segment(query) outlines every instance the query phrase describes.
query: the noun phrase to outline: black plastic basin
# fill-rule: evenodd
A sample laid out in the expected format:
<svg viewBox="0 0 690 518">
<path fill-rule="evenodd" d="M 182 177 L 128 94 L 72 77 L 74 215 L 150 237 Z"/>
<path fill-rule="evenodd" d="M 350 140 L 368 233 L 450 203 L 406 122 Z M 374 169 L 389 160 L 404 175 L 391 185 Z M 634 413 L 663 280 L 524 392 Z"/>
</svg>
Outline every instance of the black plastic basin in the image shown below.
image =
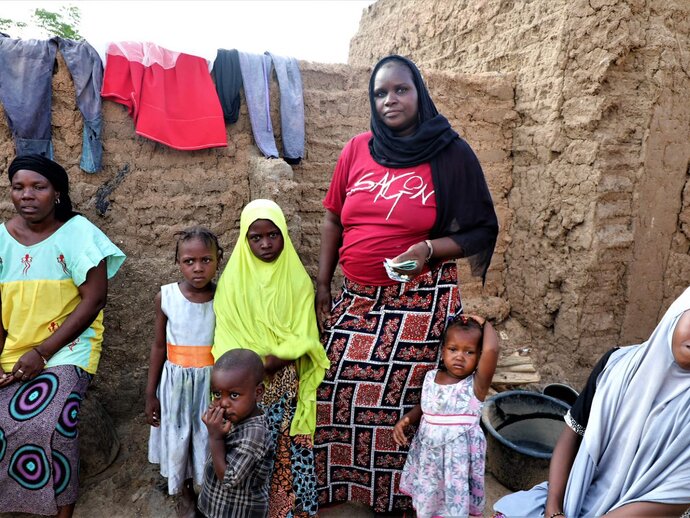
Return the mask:
<svg viewBox="0 0 690 518">
<path fill-rule="evenodd" d="M 537 392 L 523 391 L 507 391 L 495 395 L 487 399 L 483 409 L 481 423 L 487 438 L 487 468 L 501 484 L 514 491 L 528 489 L 540 482 L 547 480 L 549 463 L 556 443 L 565 425 L 563 417 L 571 406 L 560 400 Z"/>
<path fill-rule="evenodd" d="M 550 396 L 565 402 L 572 407 L 579 394 L 576 390 L 568 385 L 560 383 L 551 383 L 553 384 L 546 385 L 542 391 L 544 395 Z"/>
</svg>

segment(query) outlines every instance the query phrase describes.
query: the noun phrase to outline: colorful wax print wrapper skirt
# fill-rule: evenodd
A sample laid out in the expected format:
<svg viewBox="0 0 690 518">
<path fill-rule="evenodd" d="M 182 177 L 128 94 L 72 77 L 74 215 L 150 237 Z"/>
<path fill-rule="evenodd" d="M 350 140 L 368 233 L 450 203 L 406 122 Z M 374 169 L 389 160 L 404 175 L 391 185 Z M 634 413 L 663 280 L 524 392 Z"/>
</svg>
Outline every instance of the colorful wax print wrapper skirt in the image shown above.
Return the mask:
<svg viewBox="0 0 690 518">
<path fill-rule="evenodd" d="M 299 382 L 295 365 L 291 364 L 278 371 L 267 384 L 261 404 L 265 412 L 274 443 L 274 464 L 271 479 L 268 517 L 273 518 L 302 517 L 316 516 L 318 510 L 312 436 L 304 434 L 290 435 L 290 426 L 296 410 Z"/>
<path fill-rule="evenodd" d="M 16 382 L 0 389 L 0 512 L 20 512 L 34 514 L 55 515 L 58 507 L 76 502 L 78 494 L 79 448 L 77 424 L 80 406 L 92 376 L 76 366 L 63 365 L 48 368 L 29 382 L 22 383 Z"/>
<path fill-rule="evenodd" d="M 376 514 L 411 509 L 411 499 L 399 491 L 399 483 L 407 452 L 398 448 L 393 439 L 393 427 L 404 414 L 420 402 L 421 390 L 426 372 L 437 367 L 441 339 L 447 320 L 462 310 L 457 284 L 457 270 L 454 261 L 439 265 L 409 282 L 385 286 L 364 286 L 345 279 L 342 291 L 335 301 L 323 337 L 331 365 L 317 394 L 317 427 L 314 440 L 319 505 L 355 501 L 371 506 Z"/>
</svg>

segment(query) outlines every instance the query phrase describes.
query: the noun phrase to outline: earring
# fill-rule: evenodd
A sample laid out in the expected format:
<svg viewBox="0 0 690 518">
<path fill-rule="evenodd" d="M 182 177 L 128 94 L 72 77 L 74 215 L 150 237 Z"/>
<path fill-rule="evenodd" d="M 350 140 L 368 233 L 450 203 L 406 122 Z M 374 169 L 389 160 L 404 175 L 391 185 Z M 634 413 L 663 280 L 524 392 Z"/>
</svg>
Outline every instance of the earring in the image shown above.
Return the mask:
<svg viewBox="0 0 690 518">
<path fill-rule="evenodd" d="M 59 197 L 56 197 L 55 200 L 55 205 L 59 205 L 60 201 Z"/>
</svg>

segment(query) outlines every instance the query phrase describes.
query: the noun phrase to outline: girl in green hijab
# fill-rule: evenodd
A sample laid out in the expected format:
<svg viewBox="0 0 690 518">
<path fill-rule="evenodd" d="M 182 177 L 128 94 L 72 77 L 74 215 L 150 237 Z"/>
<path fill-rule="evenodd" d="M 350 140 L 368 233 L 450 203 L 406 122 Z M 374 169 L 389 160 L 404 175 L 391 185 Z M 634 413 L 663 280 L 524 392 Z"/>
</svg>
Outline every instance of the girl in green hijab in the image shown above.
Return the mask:
<svg viewBox="0 0 690 518">
<path fill-rule="evenodd" d="M 277 204 L 269 200 L 254 200 L 245 207 L 241 215 L 239 239 L 217 286 L 214 304 L 216 327 L 212 353 L 216 359 L 229 349 L 240 348 L 252 349 L 263 358 L 268 377 L 262 403 L 275 439 L 275 460 L 271 486 L 269 516 L 273 518 L 291 515 L 314 516 L 317 511 L 316 483 L 313 458 L 312 439 L 316 422 L 316 390 L 323 378 L 329 362 L 320 341 L 315 315 L 313 285 L 291 242 L 283 212 Z"/>
</svg>

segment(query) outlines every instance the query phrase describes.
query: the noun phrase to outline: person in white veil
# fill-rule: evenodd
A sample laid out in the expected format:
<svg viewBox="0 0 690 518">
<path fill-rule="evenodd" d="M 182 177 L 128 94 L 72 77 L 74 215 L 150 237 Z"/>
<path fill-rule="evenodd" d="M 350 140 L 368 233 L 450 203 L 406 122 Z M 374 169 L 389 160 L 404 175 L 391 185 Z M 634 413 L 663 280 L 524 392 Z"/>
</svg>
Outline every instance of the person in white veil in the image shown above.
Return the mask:
<svg viewBox="0 0 690 518">
<path fill-rule="evenodd" d="M 593 371 L 585 388 L 565 419 L 567 424 L 555 447 L 549 470 L 549 480 L 530 489 L 505 496 L 493 505 L 497 517 L 535 516 L 576 518 L 585 517 L 681 516 L 690 505 L 690 310 L 690 287 L 670 307 L 647 341 L 639 345 L 614 349 L 605 355 Z"/>
</svg>

